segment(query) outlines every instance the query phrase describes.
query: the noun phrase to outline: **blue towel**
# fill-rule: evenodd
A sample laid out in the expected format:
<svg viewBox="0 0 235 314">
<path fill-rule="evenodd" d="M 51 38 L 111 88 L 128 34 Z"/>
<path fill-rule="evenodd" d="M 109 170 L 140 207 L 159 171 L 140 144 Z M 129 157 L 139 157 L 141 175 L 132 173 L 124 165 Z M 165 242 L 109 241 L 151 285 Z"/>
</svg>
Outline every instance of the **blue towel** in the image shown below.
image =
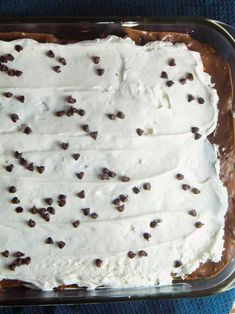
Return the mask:
<svg viewBox="0 0 235 314">
<path fill-rule="evenodd" d="M 99 16 L 154 16 L 175 16 L 179 15 L 192 16 L 202 16 L 217 19 L 235 26 L 235 0 L 0 0 L 0 15 L 5 16 L 13 15 L 20 16 L 42 16 L 61 15 Z"/>
<path fill-rule="evenodd" d="M 0 16 L 50 16 L 54 15 L 61 16 L 65 15 L 90 16 L 171 16 L 202 16 L 216 19 L 235 26 L 235 0 L 0 0 Z M 235 299 L 235 289 L 234 289 L 216 296 L 202 298 L 153 301 L 149 301 L 118 303 L 94 305 L 63 306 L 43 307 L 9 308 L 4 308 L 0 309 L 0 314 L 16 314 L 53 313 L 57 314 L 90 313 L 101 314 L 105 313 L 120 314 L 149 314 L 153 313 L 160 314 L 228 314 Z"/>
</svg>

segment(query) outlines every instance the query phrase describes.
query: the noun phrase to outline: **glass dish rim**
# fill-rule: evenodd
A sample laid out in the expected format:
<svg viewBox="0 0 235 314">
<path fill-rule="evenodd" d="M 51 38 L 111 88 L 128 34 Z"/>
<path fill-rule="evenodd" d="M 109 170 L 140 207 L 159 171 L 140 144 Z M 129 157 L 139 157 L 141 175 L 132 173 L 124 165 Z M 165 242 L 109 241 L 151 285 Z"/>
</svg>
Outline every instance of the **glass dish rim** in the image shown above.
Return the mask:
<svg viewBox="0 0 235 314">
<path fill-rule="evenodd" d="M 39 298 L 19 299 L 9 299 L 6 303 L 0 299 L 0 306 L 38 305 L 67 304 L 95 303 L 131 301 L 164 299 L 202 297 L 217 294 L 228 290 L 235 285 L 235 269 L 224 281 L 212 288 L 205 290 L 172 292 L 162 292 L 154 294 L 140 296 L 136 295 L 130 296 L 127 289 L 114 289 L 117 291 L 122 291 L 122 296 L 103 296 L 95 295 L 79 297 L 78 296 L 70 297 L 66 290 L 62 291 L 56 291 L 54 296 L 46 298 L 40 298 L 45 300 L 39 303 Z M 0 17 L 0 25 L 4 24 L 41 23 L 62 23 L 66 24 L 75 23 L 101 23 L 106 24 L 113 23 L 117 23 L 121 24 L 131 22 L 153 24 L 200 24 L 212 28 L 221 34 L 232 46 L 235 50 L 235 39 L 226 29 L 227 24 L 211 19 L 200 17 L 185 17 L 181 16 L 177 17 L 156 17 L 158 16 L 146 17 L 136 16 L 130 17 L 126 16 L 118 17 L 102 17 L 85 16 L 81 17 L 77 16 L 61 16 L 51 17 L 47 16 L 35 17 L 12 17 Z M 136 288 L 136 291 L 150 288 L 148 287 L 144 287 L 142 288 Z M 60 298 L 59 295 L 61 292 L 65 295 Z M 112 291 L 112 289 L 104 289 L 107 291 Z M 134 288 L 128 289 L 133 291 Z M 126 295 L 123 294 L 127 291 Z"/>
</svg>

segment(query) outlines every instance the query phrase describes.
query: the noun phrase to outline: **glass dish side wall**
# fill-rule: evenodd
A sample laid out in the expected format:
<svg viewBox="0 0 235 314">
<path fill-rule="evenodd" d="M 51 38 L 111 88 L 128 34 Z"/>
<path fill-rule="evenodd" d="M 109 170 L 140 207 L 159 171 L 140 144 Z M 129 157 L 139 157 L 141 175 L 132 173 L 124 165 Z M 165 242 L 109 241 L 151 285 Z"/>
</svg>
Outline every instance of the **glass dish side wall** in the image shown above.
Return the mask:
<svg viewBox="0 0 235 314">
<path fill-rule="evenodd" d="M 112 19 L 108 18 L 97 19 L 93 18 L 81 19 L 76 18 L 30 19 L 21 18 L 17 20 L 11 18 L 0 20 L 0 32 L 36 32 L 53 34 L 59 38 L 72 41 L 78 38 L 81 40 L 94 39 L 101 36 L 112 35 L 124 36 L 126 34 L 122 30 L 122 22 L 127 22 L 131 19 L 142 30 L 149 31 L 180 32 L 187 33 L 196 39 L 206 43 L 214 47 L 218 52 L 230 65 L 233 82 L 235 82 L 235 65 L 234 42 L 232 38 L 221 25 L 215 22 L 207 20 L 193 19 L 184 19 L 178 18 L 174 19 L 140 18 L 116 18 Z M 226 268 L 220 273 L 213 278 L 196 280 L 190 282 L 178 283 L 171 286 L 133 289 L 99 289 L 91 291 L 81 290 L 69 290 L 63 291 L 45 292 L 23 288 L 13 288 L 0 293 L 0 305 L 61 304 L 91 303 L 98 302 L 112 302 L 117 301 L 145 299 L 168 298 L 188 297 L 201 296 L 218 293 L 229 288 L 235 279 L 235 256 Z M 129 26 L 129 22 L 124 24 Z"/>
</svg>

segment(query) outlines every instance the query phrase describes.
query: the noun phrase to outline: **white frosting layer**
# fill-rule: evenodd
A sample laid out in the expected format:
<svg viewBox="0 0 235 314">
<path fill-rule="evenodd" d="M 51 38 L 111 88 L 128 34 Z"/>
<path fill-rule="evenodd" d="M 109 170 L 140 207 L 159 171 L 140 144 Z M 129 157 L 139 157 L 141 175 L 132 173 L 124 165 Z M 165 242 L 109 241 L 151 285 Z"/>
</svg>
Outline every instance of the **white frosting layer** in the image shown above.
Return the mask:
<svg viewBox="0 0 235 314">
<path fill-rule="evenodd" d="M 141 47 L 136 45 L 129 39 L 111 38 L 65 45 L 39 43 L 28 39 L 0 43 L 0 56 L 10 52 L 16 59 L 6 64 L 11 68 L 23 71 L 22 77 L 11 77 L 0 71 L 0 177 L 1 200 L 0 205 L 0 251 L 9 250 L 11 255 L 7 258 L 0 255 L 0 278 L 19 279 L 44 290 L 50 290 L 60 285 L 76 284 L 93 288 L 97 286 L 121 287 L 171 284 L 171 272 L 184 277 L 209 259 L 216 262 L 220 260 L 223 248 L 224 218 L 228 203 L 226 189 L 219 179 L 216 147 L 209 143 L 207 137 L 216 127 L 218 112 L 217 108 L 218 96 L 210 81 L 210 76 L 204 72 L 200 54 L 189 50 L 184 44 L 172 44 L 168 42 L 153 42 Z M 45 207 L 44 200 L 52 196 L 56 214 L 47 222 L 38 215 L 31 214 L 29 210 L 32 206 Z M 72 106 L 86 110 L 86 116 L 56 117 L 54 113 L 70 106 L 64 99 L 71 94 L 78 101 Z M 21 151 L 26 160 L 46 167 L 43 174 L 29 171 L 20 165 L 14 156 L 14 151 Z M 31 264 L 18 267 L 13 271 L 7 267 L 15 259 L 11 254 L 19 250 L 32 258 Z M 111 201 L 121 194 L 129 195 L 123 212 L 117 211 Z M 99 179 L 103 166 L 117 172 L 117 177 L 106 181 Z M 82 130 L 81 124 L 89 124 L 90 130 L 98 132 L 98 139 L 94 140 Z M 125 119 L 110 120 L 105 114 L 121 111 L 125 114 Z M 61 250 L 54 244 L 44 244 L 47 237 L 67 243 Z M 95 220 L 88 216 L 84 216 L 81 209 L 87 207 L 100 215 Z M 149 256 L 129 258 L 127 254 L 130 250 L 134 252 L 145 250 Z M 66 207 L 58 207 L 57 199 L 59 194 L 67 195 Z M 188 103 L 187 94 L 205 98 L 205 104 L 199 104 L 196 99 Z M 202 193 L 196 194 L 182 189 L 182 183 L 199 189 Z M 195 79 L 183 85 L 178 80 L 191 72 Z M 199 127 L 202 137 L 196 141 L 191 131 L 192 126 Z M 161 78 L 161 71 L 167 72 L 169 79 L 176 83 L 170 87 L 166 86 L 166 79 Z M 33 132 L 27 136 L 21 131 L 24 124 L 29 125 Z M 150 228 L 149 224 L 154 218 L 163 220 L 156 228 Z M 120 182 L 119 176 L 124 174 L 132 178 L 128 183 Z M 19 116 L 19 121 L 13 123 L 9 117 L 12 112 Z M 59 145 L 63 142 L 69 142 L 69 150 L 62 150 Z M 38 224 L 31 229 L 26 222 L 31 218 Z M 100 56 L 100 62 L 96 65 L 91 61 L 91 56 Z M 151 191 L 143 190 L 142 185 L 148 181 L 151 185 Z M 16 185 L 17 193 L 8 193 L 8 186 Z M 7 172 L 4 167 L 11 163 L 15 165 L 12 172 Z M 87 196 L 81 200 L 76 194 L 83 189 Z M 98 68 L 106 69 L 102 76 L 98 76 L 94 71 Z M 16 195 L 20 200 L 20 204 L 14 205 L 10 201 Z M 99 269 L 93 261 L 98 258 L 104 261 Z M 16 44 L 23 45 L 23 51 L 17 52 L 13 49 Z M 56 60 L 63 56 L 68 64 L 63 66 Z M 25 102 L 21 103 L 14 97 L 20 95 L 25 95 Z M 152 234 L 148 242 L 143 238 L 144 231 Z M 51 48 L 56 58 L 50 58 L 45 55 Z M 174 58 L 177 66 L 168 66 L 169 58 Z M 141 187 L 141 193 L 135 194 L 132 190 L 134 186 Z M 14 209 L 21 205 L 25 212 L 17 214 Z M 80 227 L 74 228 L 71 223 L 75 220 L 80 220 Z M 61 74 L 51 70 L 56 65 L 61 66 Z M 192 209 L 197 210 L 197 218 L 187 214 Z M 81 181 L 75 175 L 82 170 L 85 174 Z M 76 152 L 82 156 L 76 161 L 70 156 Z M 184 174 L 184 180 L 180 181 L 175 178 L 177 173 Z M 145 134 L 138 136 L 136 132 L 137 127 L 143 129 Z M 12 92 L 13 98 L 5 98 L 3 92 Z M 181 267 L 173 267 L 176 260 L 183 262 Z M 199 221 L 205 225 L 198 229 L 194 224 Z"/>
</svg>

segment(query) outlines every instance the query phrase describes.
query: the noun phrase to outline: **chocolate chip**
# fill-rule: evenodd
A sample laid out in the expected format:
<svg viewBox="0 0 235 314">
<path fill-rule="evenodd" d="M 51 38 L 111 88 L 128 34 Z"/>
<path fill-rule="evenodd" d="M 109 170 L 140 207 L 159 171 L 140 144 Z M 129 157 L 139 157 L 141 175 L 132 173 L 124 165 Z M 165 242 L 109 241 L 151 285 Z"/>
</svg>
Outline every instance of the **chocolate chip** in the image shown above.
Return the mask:
<svg viewBox="0 0 235 314">
<path fill-rule="evenodd" d="M 36 167 L 39 173 L 42 174 L 44 172 L 45 168 L 44 166 L 38 166 Z"/>
<path fill-rule="evenodd" d="M 140 257 L 144 257 L 148 255 L 146 251 L 142 250 L 141 249 L 138 253 L 138 254 Z"/>
<path fill-rule="evenodd" d="M 14 154 L 15 158 L 17 158 L 18 159 L 22 157 L 22 153 L 21 153 L 17 151 L 16 150 Z"/>
<path fill-rule="evenodd" d="M 19 161 L 21 162 L 19 163 L 23 166 L 26 166 L 27 164 L 27 162 L 22 156 Z"/>
<path fill-rule="evenodd" d="M 115 199 L 111 202 L 115 205 L 119 205 L 120 203 L 120 199 L 118 198 Z"/>
<path fill-rule="evenodd" d="M 177 174 L 176 175 L 176 179 L 179 180 L 183 180 L 184 179 L 184 175 L 179 173 Z"/>
<path fill-rule="evenodd" d="M 61 200 L 66 200 L 67 196 L 63 194 L 59 194 L 58 199 Z"/>
<path fill-rule="evenodd" d="M 82 179 L 84 176 L 84 172 L 79 172 L 81 173 L 77 173 L 76 176 L 80 179 Z"/>
<path fill-rule="evenodd" d="M 164 71 L 162 71 L 161 74 L 161 78 L 168 79 L 168 74 Z"/>
<path fill-rule="evenodd" d="M 177 268 L 181 266 L 182 266 L 182 262 L 180 260 L 176 260 L 174 263 L 174 267 Z"/>
<path fill-rule="evenodd" d="M 140 193 L 140 189 L 137 187 L 133 187 L 132 189 L 135 194 L 136 194 Z"/>
<path fill-rule="evenodd" d="M 72 156 L 74 160 L 78 160 L 80 158 L 80 154 L 78 153 L 74 154 Z"/>
<path fill-rule="evenodd" d="M 53 201 L 53 199 L 51 198 L 46 198 L 45 201 L 48 205 L 52 205 Z"/>
<path fill-rule="evenodd" d="M 44 208 L 40 208 L 39 210 L 38 208 L 38 213 L 42 216 L 46 214 L 46 209 Z"/>
<path fill-rule="evenodd" d="M 67 150 L 69 146 L 69 144 L 67 143 L 61 143 L 61 147 L 63 150 Z"/>
<path fill-rule="evenodd" d="M 1 72 L 5 72 L 8 71 L 8 67 L 6 65 L 0 64 L 0 70 Z"/>
<path fill-rule="evenodd" d="M 110 170 L 107 168 L 102 168 L 102 172 L 106 174 L 108 174 Z"/>
<path fill-rule="evenodd" d="M 193 194 L 199 194 L 200 192 L 200 190 L 196 188 L 192 188 L 191 190 Z"/>
<path fill-rule="evenodd" d="M 125 208 L 124 205 L 120 205 L 115 208 L 120 212 L 123 212 Z"/>
<path fill-rule="evenodd" d="M 57 245 L 60 249 L 64 248 L 65 244 L 66 243 L 62 241 L 58 241 L 57 244 Z"/>
<path fill-rule="evenodd" d="M 188 93 L 187 100 L 188 98 L 188 102 L 190 102 L 196 99 L 195 98 L 193 95 L 189 94 Z"/>
<path fill-rule="evenodd" d="M 10 194 L 11 193 L 15 193 L 16 191 L 16 187 L 14 186 L 10 186 L 8 190 Z"/>
<path fill-rule="evenodd" d="M 44 220 L 48 222 L 50 221 L 50 217 L 49 213 L 45 213 L 41 215 Z"/>
<path fill-rule="evenodd" d="M 91 218 L 96 219 L 98 218 L 98 214 L 94 212 L 95 213 L 91 213 L 90 216 Z"/>
<path fill-rule="evenodd" d="M 19 258 L 17 257 L 21 257 L 25 255 L 26 254 L 19 251 L 16 251 L 13 255 L 13 256 Z"/>
<path fill-rule="evenodd" d="M 72 224 L 74 228 L 77 228 L 80 224 L 80 222 L 81 221 L 77 220 L 72 223 Z"/>
<path fill-rule="evenodd" d="M 14 264 L 15 262 L 18 267 L 22 265 L 26 264 L 26 257 L 25 259 L 23 258 L 17 258 L 14 262 Z M 31 258 L 30 261 L 29 260 L 28 265 L 31 261 Z"/>
<path fill-rule="evenodd" d="M 60 73 L 61 71 L 61 67 L 59 66 L 54 66 L 53 69 L 56 73 Z"/>
<path fill-rule="evenodd" d="M 1 252 L 2 256 L 6 257 L 10 256 L 8 255 L 10 254 L 8 250 L 3 251 L 2 254 Z"/>
<path fill-rule="evenodd" d="M 196 222 L 195 225 L 196 228 L 201 228 L 204 224 L 201 222 Z"/>
<path fill-rule="evenodd" d="M 8 266 L 10 270 L 15 271 L 15 269 L 17 266 L 18 265 L 14 262 L 12 263 Z"/>
<path fill-rule="evenodd" d="M 194 217 L 198 216 L 197 215 L 197 213 L 195 209 L 188 211 L 189 215 L 193 216 Z"/>
<path fill-rule="evenodd" d="M 67 97 L 66 100 L 67 102 L 71 104 L 76 103 L 76 99 L 75 98 L 74 99 L 71 95 Z"/>
<path fill-rule="evenodd" d="M 116 177 L 117 174 L 113 171 L 109 171 L 108 174 L 108 176 L 112 178 Z"/>
<path fill-rule="evenodd" d="M 120 177 L 120 180 L 123 182 L 129 182 L 130 181 L 130 177 L 129 177 L 125 175 L 124 175 Z"/>
<path fill-rule="evenodd" d="M 15 97 L 19 102 L 24 103 L 25 99 L 26 98 L 22 95 L 17 96 Z"/>
<path fill-rule="evenodd" d="M 34 206 L 30 209 L 30 212 L 33 214 L 37 214 L 38 213 L 38 209 Z"/>
<path fill-rule="evenodd" d="M 197 100 L 199 104 L 203 104 L 205 101 L 202 97 L 198 97 Z"/>
<path fill-rule="evenodd" d="M 14 262 L 18 265 L 16 266 L 20 266 L 24 264 L 24 259 L 22 258 L 17 258 Z"/>
<path fill-rule="evenodd" d="M 9 115 L 13 123 L 14 121 L 14 123 L 18 121 L 16 120 L 19 120 L 19 116 L 17 114 L 13 113 Z"/>
<path fill-rule="evenodd" d="M 81 191 L 77 194 L 79 198 L 84 199 L 85 197 L 85 193 L 83 189 L 82 191 Z"/>
<path fill-rule="evenodd" d="M 136 253 L 132 252 L 134 251 L 129 251 L 128 253 L 128 257 L 132 259 L 136 256 Z"/>
<path fill-rule="evenodd" d="M 16 263 L 17 266 L 22 266 L 20 265 L 24 264 L 23 259 L 22 258 L 18 258 L 13 262 Z"/>
<path fill-rule="evenodd" d="M 100 61 L 100 57 L 96 56 L 93 56 L 92 59 L 93 63 L 98 64 Z"/>
<path fill-rule="evenodd" d="M 16 74 L 15 70 L 11 69 L 9 70 L 7 71 L 9 72 L 7 72 L 9 76 L 13 77 L 13 76 L 17 75 Z"/>
<path fill-rule="evenodd" d="M 23 47 L 20 45 L 15 45 L 15 47 L 14 47 L 17 52 L 19 52 L 23 50 Z"/>
<path fill-rule="evenodd" d="M 145 131 L 139 128 L 137 128 L 136 131 L 136 132 L 140 137 L 144 132 Z"/>
<path fill-rule="evenodd" d="M 15 70 L 15 74 L 18 78 L 19 77 L 23 74 L 23 72 L 19 70 Z"/>
<path fill-rule="evenodd" d="M 18 267 L 24 264 L 24 259 L 22 258 L 17 258 L 14 262 Z"/>
<path fill-rule="evenodd" d="M 200 139 L 202 135 L 198 133 L 197 132 L 194 136 L 195 140 L 196 140 Z"/>
<path fill-rule="evenodd" d="M 8 98 L 12 97 L 14 95 L 10 92 L 6 92 L 2 94 L 4 95 L 4 96 Z"/>
<path fill-rule="evenodd" d="M 179 78 L 179 82 L 183 85 L 186 83 L 186 79 L 185 78 L 181 78 L 180 80 Z"/>
<path fill-rule="evenodd" d="M 104 69 L 100 68 L 95 70 L 97 71 L 96 72 L 98 76 L 102 76 L 105 71 Z"/>
<path fill-rule="evenodd" d="M 71 116 L 78 110 L 72 106 L 66 111 L 66 116 L 70 117 Z"/>
<path fill-rule="evenodd" d="M 48 237 L 45 242 L 48 244 L 54 244 L 54 240 L 50 237 Z"/>
<path fill-rule="evenodd" d="M 92 137 L 95 141 L 96 140 L 98 136 L 98 132 L 96 131 L 92 132 L 90 132 L 91 139 Z"/>
<path fill-rule="evenodd" d="M 34 171 L 34 167 L 33 163 L 29 163 L 26 167 L 26 169 L 30 171 Z"/>
<path fill-rule="evenodd" d="M 183 184 L 182 187 L 183 191 L 184 189 L 185 191 L 190 189 L 190 185 L 186 184 Z"/>
<path fill-rule="evenodd" d="M 62 65 L 66 65 L 66 61 L 65 58 L 61 57 L 58 59 L 58 62 L 62 64 Z"/>
<path fill-rule="evenodd" d="M 191 81 L 194 80 L 194 77 L 192 73 L 187 73 L 186 75 L 186 79 L 191 80 Z"/>
<path fill-rule="evenodd" d="M 65 111 L 58 111 L 54 114 L 58 117 L 61 117 L 65 115 Z"/>
<path fill-rule="evenodd" d="M 125 117 L 124 113 L 122 111 L 118 111 L 116 115 L 119 119 L 124 119 Z"/>
<path fill-rule="evenodd" d="M 23 259 L 23 264 L 29 265 L 31 262 L 31 258 L 29 257 L 27 257 Z"/>
<path fill-rule="evenodd" d="M 151 228 L 154 228 L 158 225 L 159 221 L 158 219 L 154 219 L 156 220 L 152 220 L 149 225 Z"/>
<path fill-rule="evenodd" d="M 101 259 L 97 259 L 96 258 L 95 263 L 97 267 L 101 267 L 101 266 L 103 262 Z"/>
<path fill-rule="evenodd" d="M 8 61 L 7 57 L 5 56 L 0 56 L 0 62 L 3 63 L 7 63 Z"/>
<path fill-rule="evenodd" d="M 116 116 L 115 114 L 107 114 L 107 117 L 111 120 L 115 120 Z"/>
<path fill-rule="evenodd" d="M 89 132 L 89 125 L 87 124 L 83 125 L 82 124 L 82 128 L 85 132 Z"/>
<path fill-rule="evenodd" d="M 194 135 L 195 134 L 199 132 L 199 128 L 197 127 L 191 127 L 191 131 Z"/>
<path fill-rule="evenodd" d="M 143 189 L 146 190 L 151 190 L 151 185 L 148 181 L 148 183 L 144 183 L 143 185 Z"/>
<path fill-rule="evenodd" d="M 128 195 L 121 194 L 120 196 L 119 194 L 119 197 L 122 202 L 126 202 L 128 199 Z"/>
<path fill-rule="evenodd" d="M 55 56 L 54 52 L 51 50 L 50 50 L 45 54 L 50 58 L 54 58 Z"/>
<path fill-rule="evenodd" d="M 109 180 L 110 178 L 109 174 L 107 173 L 102 173 L 100 176 L 101 180 Z"/>
<path fill-rule="evenodd" d="M 12 164 L 8 165 L 5 167 L 5 168 L 7 172 L 12 172 L 12 171 L 14 167 L 14 165 Z"/>
<path fill-rule="evenodd" d="M 66 205 L 66 201 L 63 199 L 62 199 L 58 201 L 58 205 L 61 207 L 64 207 Z"/>
<path fill-rule="evenodd" d="M 34 220 L 30 219 L 29 218 L 28 223 L 29 227 L 33 228 L 34 227 L 36 226 L 36 222 Z"/>
<path fill-rule="evenodd" d="M 31 133 L 32 133 L 32 129 L 31 128 L 27 126 L 26 128 L 25 126 L 24 133 L 28 135 Z"/>
<path fill-rule="evenodd" d="M 90 208 L 83 208 L 82 211 L 84 215 L 84 216 L 88 216 L 90 212 Z"/>
<path fill-rule="evenodd" d="M 172 80 L 168 80 L 166 83 L 167 86 L 170 87 L 175 84 Z"/>
<path fill-rule="evenodd" d="M 176 64 L 175 60 L 176 59 L 173 58 L 169 59 L 168 64 L 168 65 L 173 66 L 177 65 Z"/>
<path fill-rule="evenodd" d="M 146 232 L 144 233 L 143 234 L 144 240 L 145 238 L 148 242 L 151 237 L 151 234 Z"/>
<path fill-rule="evenodd" d="M 22 213 L 23 212 L 23 208 L 21 207 L 16 207 L 15 210 L 17 213 Z"/>
<path fill-rule="evenodd" d="M 51 214 L 54 215 L 55 214 L 55 210 L 54 207 L 47 207 L 47 211 Z"/>
<path fill-rule="evenodd" d="M 25 259 L 23 258 L 17 258 L 14 262 L 18 267 L 27 263 L 26 261 L 26 257 Z M 31 258 L 30 261 L 29 260 L 28 265 L 31 261 Z"/>
<path fill-rule="evenodd" d="M 84 109 L 80 109 L 76 112 L 81 116 L 84 116 L 86 113 Z"/>
</svg>

